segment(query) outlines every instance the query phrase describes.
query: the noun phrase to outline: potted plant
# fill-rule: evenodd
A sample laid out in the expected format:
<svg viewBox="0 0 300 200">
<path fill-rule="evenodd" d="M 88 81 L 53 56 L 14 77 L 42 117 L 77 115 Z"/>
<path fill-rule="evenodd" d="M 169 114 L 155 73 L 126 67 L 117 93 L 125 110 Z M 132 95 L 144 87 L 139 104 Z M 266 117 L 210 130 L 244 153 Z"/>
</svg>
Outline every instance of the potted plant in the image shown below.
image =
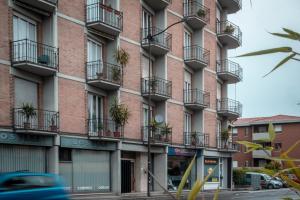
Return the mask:
<svg viewBox="0 0 300 200">
<path fill-rule="evenodd" d="M 118 48 L 115 53 L 114 55 L 115 59 L 119 65 L 120 64 L 123 67 L 125 67 L 129 61 L 130 56 L 129 55 L 123 48 Z"/>
<path fill-rule="evenodd" d="M 26 119 L 24 123 L 24 129 L 29 129 L 30 127 L 30 120 L 29 122 L 30 118 L 31 118 L 35 116 L 36 116 L 36 112 L 35 109 L 32 104 L 27 103 L 23 103 L 21 110 L 22 114 L 25 115 L 25 119 Z"/>
<path fill-rule="evenodd" d="M 98 136 L 103 136 L 103 127 L 104 129 L 103 124 L 104 123 L 100 122 L 99 121 L 97 129 L 98 131 Z"/>
<path fill-rule="evenodd" d="M 52 115 L 51 120 L 50 130 L 53 132 L 57 132 L 57 126 L 55 122 L 56 115 L 54 115 L 56 114 Z"/>
<path fill-rule="evenodd" d="M 123 104 L 120 104 L 118 103 L 116 98 L 115 98 L 109 110 L 111 116 L 115 123 L 115 126 L 114 137 L 121 137 L 120 128 L 123 128 L 124 126 L 128 121 L 129 116 L 130 114 L 127 106 Z"/>
<path fill-rule="evenodd" d="M 121 77 L 121 72 L 120 68 L 116 67 L 113 67 L 112 70 L 112 77 L 113 81 L 117 82 L 120 81 Z"/>
<path fill-rule="evenodd" d="M 232 34 L 234 32 L 235 28 L 230 24 L 228 26 L 227 24 L 224 30 L 224 33 Z"/>
<path fill-rule="evenodd" d="M 164 141 L 166 142 L 170 141 L 169 135 L 172 133 L 172 127 L 169 127 L 171 126 L 167 123 L 164 123 L 162 127 L 162 128 L 161 132 L 163 137 L 164 137 Z"/>
<path fill-rule="evenodd" d="M 206 13 L 204 9 L 200 8 L 199 9 L 197 12 L 197 15 L 202 18 L 203 16 L 204 18 Z"/>
<path fill-rule="evenodd" d="M 156 140 L 160 140 L 161 138 L 161 134 L 157 131 L 159 127 L 159 123 L 154 119 L 152 119 L 150 123 L 150 126 L 147 128 L 150 128 L 151 133 L 149 137 L 150 137 L 150 139 Z"/>
<path fill-rule="evenodd" d="M 228 129 L 223 129 L 221 132 L 221 141 L 222 147 L 223 145 L 225 149 L 227 147 L 227 143 L 229 138 L 229 133 Z"/>
<path fill-rule="evenodd" d="M 197 132 L 195 131 L 193 131 L 191 135 L 191 142 L 194 147 L 197 143 Z"/>
</svg>

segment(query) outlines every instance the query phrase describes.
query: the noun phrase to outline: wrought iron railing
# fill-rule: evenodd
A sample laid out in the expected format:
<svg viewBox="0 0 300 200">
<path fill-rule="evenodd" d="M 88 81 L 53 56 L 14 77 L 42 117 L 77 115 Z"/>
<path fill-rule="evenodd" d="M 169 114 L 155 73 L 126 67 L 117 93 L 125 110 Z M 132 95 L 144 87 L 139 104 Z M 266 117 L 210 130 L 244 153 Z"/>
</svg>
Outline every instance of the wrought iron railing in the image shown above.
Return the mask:
<svg viewBox="0 0 300 200">
<path fill-rule="evenodd" d="M 209 145 L 209 136 L 210 135 L 199 132 L 184 132 L 184 144 L 185 146 L 198 147 L 208 147 Z"/>
<path fill-rule="evenodd" d="M 172 94 L 172 82 L 167 80 L 156 77 L 150 77 L 152 78 L 146 77 L 144 78 L 142 78 L 142 88 L 141 88 L 143 96 L 144 95 L 159 95 L 164 96 L 170 98 Z M 149 85 L 150 87 L 150 92 L 149 89 Z"/>
<path fill-rule="evenodd" d="M 209 50 L 207 50 L 203 48 L 202 47 L 197 45 L 192 45 L 194 46 L 188 46 L 184 47 L 184 59 L 185 61 L 196 60 L 200 61 L 206 64 L 210 63 L 209 62 L 209 58 L 210 54 Z"/>
<path fill-rule="evenodd" d="M 11 60 L 12 64 L 15 64 L 24 62 L 36 64 L 51 68 L 53 68 L 57 69 L 58 67 L 59 60 L 58 51 L 59 53 L 58 48 L 57 48 L 47 45 L 40 43 L 27 39 L 21 39 L 23 40 L 19 40 L 11 42 Z"/>
<path fill-rule="evenodd" d="M 224 99 L 217 99 L 217 111 L 220 112 L 228 112 L 235 113 L 240 116 L 242 113 L 242 104 L 238 101 L 227 98 L 222 98 Z"/>
<path fill-rule="evenodd" d="M 236 39 L 240 44 L 242 40 L 242 33 L 239 27 L 233 23 L 227 20 L 223 21 L 221 21 L 217 20 L 217 34 L 219 35 L 226 34 L 230 35 Z"/>
<path fill-rule="evenodd" d="M 196 1 L 188 1 L 188 2 L 183 4 L 184 6 L 184 17 L 193 17 L 195 16 L 200 18 L 207 23 L 210 21 L 210 9 L 204 6 L 200 3 Z"/>
<path fill-rule="evenodd" d="M 96 22 L 100 22 L 102 23 L 118 29 L 121 30 L 123 29 L 123 13 L 115 9 L 114 9 L 107 5 L 105 5 L 99 2 L 100 3 L 96 3 L 92 4 L 86 6 L 86 20 L 87 24 L 95 23 Z"/>
<path fill-rule="evenodd" d="M 51 111 L 39 109 L 34 109 L 34 111 L 30 114 L 32 115 L 26 115 L 26 110 L 25 110 L 21 108 L 15 108 L 14 111 L 14 128 L 17 129 L 22 129 L 40 131 L 58 132 L 59 130 L 59 113 L 55 111 Z"/>
<path fill-rule="evenodd" d="M 166 143 L 171 143 L 172 141 L 172 128 L 171 128 L 168 130 L 164 129 L 166 128 L 160 127 L 146 126 L 142 126 L 141 131 L 142 141 L 146 142 L 147 140 L 148 142 L 148 132 L 150 127 L 150 137 L 151 142 Z"/>
<path fill-rule="evenodd" d="M 243 71 L 239 64 L 234 62 L 227 59 L 223 60 L 218 60 L 217 63 L 217 73 L 228 73 L 238 77 L 238 78 L 242 80 L 243 76 Z"/>
<path fill-rule="evenodd" d="M 223 149 L 234 150 L 238 150 L 238 146 L 237 144 L 232 142 L 231 140 L 227 139 L 228 140 L 221 138 L 223 137 L 217 136 L 216 140 L 217 140 L 216 142 L 218 150 L 219 149 Z"/>
<path fill-rule="evenodd" d="M 110 119 L 96 118 L 90 118 L 92 119 L 87 119 L 87 121 L 88 135 L 91 137 L 100 137 L 119 138 L 123 138 L 124 128 L 116 123 L 116 122 Z"/>
<path fill-rule="evenodd" d="M 101 80 L 117 84 L 121 85 L 122 81 L 122 69 L 121 67 L 117 65 L 104 62 L 100 60 L 96 60 L 98 61 L 87 62 L 86 64 L 87 70 L 87 79 L 88 81 L 93 80 Z"/>
<path fill-rule="evenodd" d="M 142 28 L 141 31 L 141 44 L 144 45 L 148 45 L 148 41 L 147 37 L 150 33 L 153 37 L 154 34 L 155 36 L 154 36 L 150 42 L 152 44 L 158 45 L 163 47 L 164 48 L 171 50 L 172 39 L 172 35 L 170 33 L 164 32 L 158 35 L 156 35 L 155 34 L 159 33 L 163 30 L 156 27 L 151 27 L 149 28 Z"/>
<path fill-rule="evenodd" d="M 187 104 L 194 104 L 203 105 L 205 107 L 209 107 L 210 101 L 210 93 L 208 92 L 197 89 L 191 89 L 187 90 L 184 90 L 184 103 Z"/>
</svg>

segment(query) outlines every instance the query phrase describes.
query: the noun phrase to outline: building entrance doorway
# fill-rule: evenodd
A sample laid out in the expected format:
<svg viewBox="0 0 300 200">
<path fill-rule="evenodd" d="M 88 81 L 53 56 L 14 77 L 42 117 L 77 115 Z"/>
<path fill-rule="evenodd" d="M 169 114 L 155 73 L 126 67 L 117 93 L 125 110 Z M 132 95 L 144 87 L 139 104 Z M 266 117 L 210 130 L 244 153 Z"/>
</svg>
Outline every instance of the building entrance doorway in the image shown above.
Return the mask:
<svg viewBox="0 0 300 200">
<path fill-rule="evenodd" d="M 134 185 L 135 185 L 134 168 L 134 162 L 133 160 L 123 159 L 121 161 L 121 192 L 124 193 L 129 193 L 134 191 L 135 190 Z"/>
</svg>

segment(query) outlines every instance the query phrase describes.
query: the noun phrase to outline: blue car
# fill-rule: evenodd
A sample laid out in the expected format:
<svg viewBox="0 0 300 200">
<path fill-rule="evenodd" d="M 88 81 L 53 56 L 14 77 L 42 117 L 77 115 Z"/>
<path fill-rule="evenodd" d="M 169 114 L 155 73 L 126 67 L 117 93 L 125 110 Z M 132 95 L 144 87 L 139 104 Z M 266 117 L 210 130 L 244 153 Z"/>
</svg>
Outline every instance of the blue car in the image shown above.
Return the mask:
<svg viewBox="0 0 300 200">
<path fill-rule="evenodd" d="M 61 180 L 58 175 L 41 173 L 21 172 L 11 172 L 9 173 L 0 173 L 0 200 L 69 200 L 69 195 L 65 190 Z"/>
</svg>

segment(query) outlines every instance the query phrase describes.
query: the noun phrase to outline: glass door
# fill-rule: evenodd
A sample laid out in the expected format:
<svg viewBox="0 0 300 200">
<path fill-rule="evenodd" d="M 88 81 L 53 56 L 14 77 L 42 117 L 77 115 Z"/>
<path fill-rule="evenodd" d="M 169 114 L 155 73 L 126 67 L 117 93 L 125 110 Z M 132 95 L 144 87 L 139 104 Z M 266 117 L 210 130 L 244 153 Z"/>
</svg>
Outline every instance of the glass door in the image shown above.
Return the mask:
<svg viewBox="0 0 300 200">
<path fill-rule="evenodd" d="M 184 125 L 185 137 L 185 143 L 186 145 L 190 145 L 191 143 L 191 137 L 192 139 L 191 133 L 192 135 L 191 128 L 191 114 L 187 113 L 185 113 Z"/>
<path fill-rule="evenodd" d="M 191 59 L 192 54 L 192 50 L 191 45 L 192 44 L 191 37 L 191 33 L 187 31 L 184 31 L 184 49 L 185 47 L 184 55 L 184 59 Z"/>
<path fill-rule="evenodd" d="M 104 4 L 104 0 L 87 0 L 87 6 L 88 4 L 87 11 L 87 16 L 88 22 L 97 21 L 104 21 L 104 16 L 103 7 L 101 7 L 101 4 Z"/>
<path fill-rule="evenodd" d="M 144 141 L 148 141 L 148 134 L 149 122 L 148 124 L 149 116 L 149 112 L 148 105 L 144 105 L 143 108 L 143 128 L 144 126 L 143 131 L 143 139 Z M 152 107 L 150 107 L 150 111 L 151 118 L 152 120 Z"/>
<path fill-rule="evenodd" d="M 96 76 L 105 76 L 103 68 L 102 48 L 102 47 L 101 43 L 96 42 L 92 40 L 88 40 L 87 47 L 88 45 L 87 52 L 87 57 L 88 67 L 87 71 L 88 73 L 88 77 L 91 79 L 95 79 L 99 78 Z"/>
<path fill-rule="evenodd" d="M 143 37 L 144 38 L 146 38 L 149 33 L 153 34 L 152 25 L 152 15 L 144 9 L 143 10 L 142 21 Z M 146 39 L 144 39 L 144 42 L 146 43 L 149 41 Z"/>
<path fill-rule="evenodd" d="M 88 94 L 88 109 L 89 125 L 88 123 L 89 129 L 89 134 L 95 136 L 97 136 L 98 132 L 102 130 L 105 126 L 105 122 L 103 120 L 103 114 L 102 101 L 102 97 L 96 95 L 90 94 Z"/>
<path fill-rule="evenodd" d="M 190 103 L 192 99 L 191 83 L 191 73 L 190 73 L 186 71 L 183 73 L 185 73 L 184 80 L 184 89 L 185 93 L 184 98 L 185 98 L 185 102 Z"/>
</svg>

